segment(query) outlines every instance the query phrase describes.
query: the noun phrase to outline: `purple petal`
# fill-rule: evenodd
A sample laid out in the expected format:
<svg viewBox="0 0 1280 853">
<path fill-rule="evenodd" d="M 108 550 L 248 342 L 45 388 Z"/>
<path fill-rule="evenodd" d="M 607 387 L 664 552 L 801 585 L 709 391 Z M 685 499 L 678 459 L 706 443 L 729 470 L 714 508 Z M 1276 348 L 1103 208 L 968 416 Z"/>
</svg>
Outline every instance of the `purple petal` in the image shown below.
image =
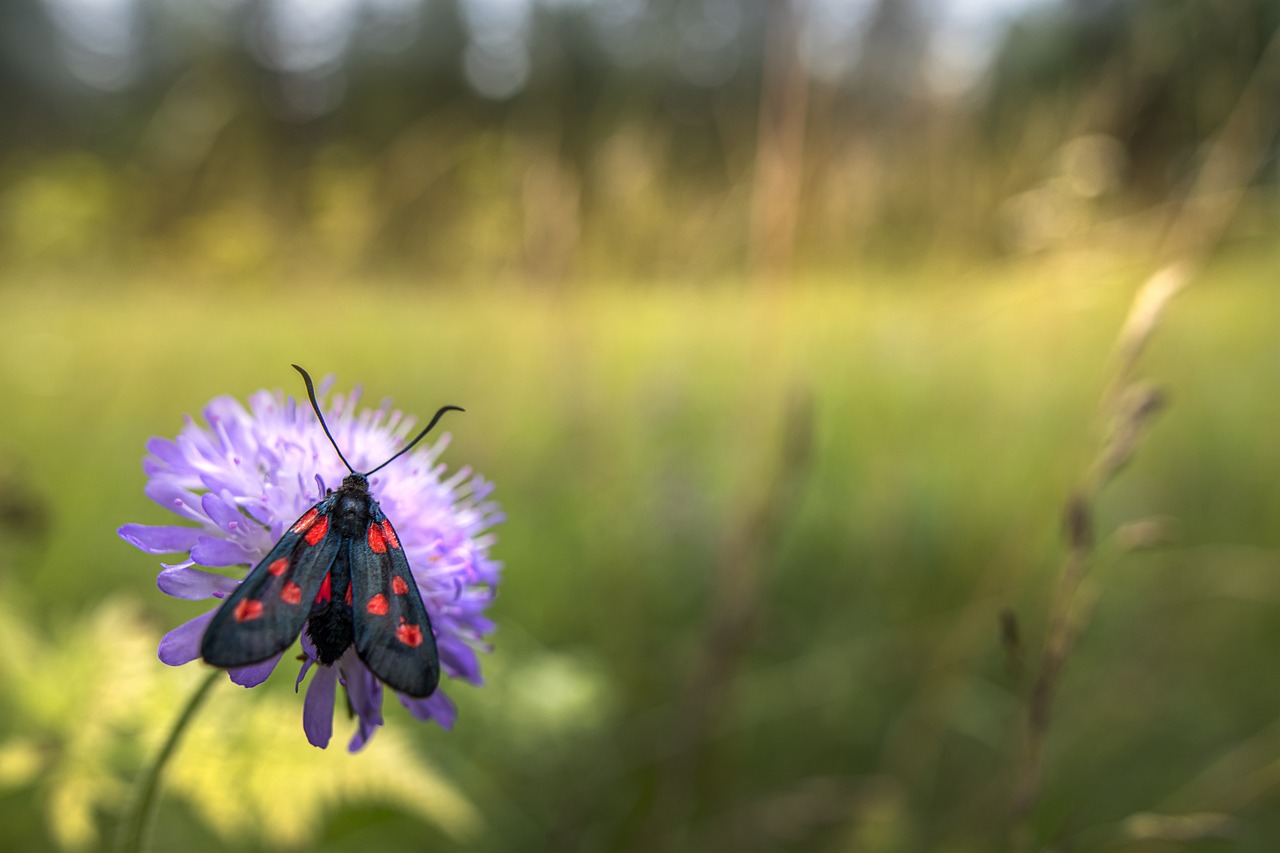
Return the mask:
<svg viewBox="0 0 1280 853">
<path fill-rule="evenodd" d="M 364 719 L 360 719 L 358 725 L 357 730 L 348 744 L 348 751 L 353 754 L 360 751 L 371 739 L 375 731 L 376 727 L 367 723 Z"/>
<path fill-rule="evenodd" d="M 382 685 L 359 660 L 353 664 L 348 654 L 342 665 L 347 690 L 353 710 L 359 718 L 380 726 L 383 722 L 381 711 L 382 697 Z"/>
<path fill-rule="evenodd" d="M 264 502 L 266 497 L 244 503 L 242 508 L 245 512 L 264 527 L 269 529 L 273 523 L 282 523 L 285 519 L 278 518 L 270 505 Z"/>
<path fill-rule="evenodd" d="M 468 613 L 466 616 L 466 622 L 469 627 L 479 635 L 485 635 L 496 631 L 496 623 L 486 617 L 477 613 Z M 481 602 L 481 606 L 487 606 L 489 598 Z"/>
<path fill-rule="evenodd" d="M 207 422 L 212 425 L 224 420 L 236 421 L 247 417 L 247 413 L 242 404 L 234 397 L 227 395 L 221 395 L 211 400 L 202 412 Z"/>
<path fill-rule="evenodd" d="M 220 494 L 224 492 L 237 493 L 245 490 L 241 472 L 205 471 L 200 474 L 201 484 L 209 491 L 204 494 Z"/>
<path fill-rule="evenodd" d="M 146 450 L 172 470 L 186 467 L 186 461 L 176 443 L 168 439 L 156 437 L 146 443 Z"/>
<path fill-rule="evenodd" d="M 427 698 L 417 698 L 400 695 L 399 698 L 403 706 L 416 718 L 423 721 L 433 720 L 444 729 L 449 730 L 454 724 L 456 717 L 456 706 L 440 689 Z"/>
<path fill-rule="evenodd" d="M 352 709 L 358 717 L 358 728 L 347 748 L 352 753 L 359 751 L 371 738 L 376 729 L 383 724 L 381 709 L 383 690 L 382 685 L 352 652 L 348 652 L 342 663 L 345 684 Z"/>
<path fill-rule="evenodd" d="M 171 526 L 153 526 L 138 524 L 126 524 L 118 529 L 118 535 L 127 542 L 145 552 L 153 554 L 163 554 L 185 552 L 190 550 L 205 532 L 198 528 Z"/>
<path fill-rule="evenodd" d="M 255 687 L 264 682 L 269 677 L 281 658 L 281 654 L 277 654 L 265 661 L 245 667 L 233 668 L 228 670 L 231 681 L 243 687 L 250 688 Z"/>
<path fill-rule="evenodd" d="M 176 566 L 164 569 L 157 577 L 157 586 L 167 594 L 180 599 L 195 600 L 222 596 L 233 592 L 239 583 L 236 579 L 186 566 Z"/>
<path fill-rule="evenodd" d="M 338 673 L 336 667 L 328 666 L 318 666 L 311 680 L 304 702 L 303 727 L 308 740 L 312 745 L 323 749 L 327 747 L 332 735 L 335 694 Z"/>
<path fill-rule="evenodd" d="M 474 650 L 468 645 L 451 634 L 446 634 L 438 638 L 438 649 L 443 670 L 451 676 L 463 678 L 474 683 L 480 683 L 480 662 Z"/>
<path fill-rule="evenodd" d="M 158 650 L 158 658 L 168 665 L 175 666 L 182 665 L 200 657 L 200 642 L 208 623 L 213 617 L 216 610 L 212 610 L 185 623 L 170 631 L 162 638 Z"/>
<path fill-rule="evenodd" d="M 228 532 L 236 530 L 244 521 L 244 516 L 233 502 L 225 499 L 220 495 L 212 493 L 206 493 L 201 499 L 201 506 L 210 519 L 221 529 Z"/>
<path fill-rule="evenodd" d="M 188 428 L 177 436 L 176 443 L 180 451 L 188 461 L 187 466 L 188 472 L 195 473 L 208 464 L 217 464 L 220 455 L 217 451 L 208 433 L 197 428 L 193 429 Z"/>
<path fill-rule="evenodd" d="M 227 566 L 257 562 L 256 558 L 237 542 L 208 536 L 201 536 L 197 540 L 191 550 L 191 559 L 202 565 L 214 567 Z"/>
<path fill-rule="evenodd" d="M 198 505 L 198 499 L 194 493 L 173 483 L 170 479 L 152 479 L 144 489 L 145 494 L 154 502 L 167 509 L 191 520 L 201 520 L 201 513 L 195 509 Z"/>
<path fill-rule="evenodd" d="M 316 661 L 311 656 L 304 656 L 304 658 L 295 682 L 295 693 L 297 693 L 306 674 Z"/>
</svg>

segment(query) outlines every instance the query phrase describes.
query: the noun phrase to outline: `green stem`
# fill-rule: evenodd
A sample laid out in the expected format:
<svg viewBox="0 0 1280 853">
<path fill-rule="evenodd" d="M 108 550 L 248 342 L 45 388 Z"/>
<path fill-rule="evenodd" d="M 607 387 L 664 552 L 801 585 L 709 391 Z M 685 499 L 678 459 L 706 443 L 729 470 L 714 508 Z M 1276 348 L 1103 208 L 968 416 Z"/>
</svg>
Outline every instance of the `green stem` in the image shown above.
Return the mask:
<svg viewBox="0 0 1280 853">
<path fill-rule="evenodd" d="M 137 796 L 131 812 L 120 826 L 115 849 L 118 853 L 140 853 L 145 839 L 149 834 L 154 817 L 157 797 L 163 772 L 183 733 L 194 717 L 197 711 L 216 680 L 224 674 L 220 669 L 209 674 L 190 698 L 153 763 L 141 780 Z"/>
</svg>

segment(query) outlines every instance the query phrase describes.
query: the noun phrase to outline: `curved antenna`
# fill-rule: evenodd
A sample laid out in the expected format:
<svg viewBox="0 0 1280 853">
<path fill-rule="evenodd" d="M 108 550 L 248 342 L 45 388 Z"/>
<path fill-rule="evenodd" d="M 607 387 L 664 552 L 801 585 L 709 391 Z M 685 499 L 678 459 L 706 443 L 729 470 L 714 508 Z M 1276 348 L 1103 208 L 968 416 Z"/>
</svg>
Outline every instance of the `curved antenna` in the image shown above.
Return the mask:
<svg viewBox="0 0 1280 853">
<path fill-rule="evenodd" d="M 353 474 L 358 473 L 345 458 L 329 430 L 317 402 L 313 382 L 308 372 L 297 364 L 290 365 L 301 374 L 305 383 L 309 399 L 325 433 L 344 464 Z M 449 405 L 440 408 L 425 428 L 407 445 L 383 463 L 370 471 L 361 475 L 367 478 L 409 451 L 428 434 L 447 411 L 466 411 L 460 407 Z"/>
<path fill-rule="evenodd" d="M 344 464 L 353 474 L 357 473 L 345 458 L 329 430 L 318 405 L 312 379 L 306 370 L 296 364 L 290 365 L 301 374 L 305 383 L 309 399 L 325 433 Z"/>
<path fill-rule="evenodd" d="M 363 475 L 369 477 L 412 449 L 420 440 L 426 436 L 447 411 L 454 411 L 465 412 L 463 408 L 457 406 L 450 405 L 439 408 L 429 423 L 411 442 L 385 462 Z"/>
</svg>

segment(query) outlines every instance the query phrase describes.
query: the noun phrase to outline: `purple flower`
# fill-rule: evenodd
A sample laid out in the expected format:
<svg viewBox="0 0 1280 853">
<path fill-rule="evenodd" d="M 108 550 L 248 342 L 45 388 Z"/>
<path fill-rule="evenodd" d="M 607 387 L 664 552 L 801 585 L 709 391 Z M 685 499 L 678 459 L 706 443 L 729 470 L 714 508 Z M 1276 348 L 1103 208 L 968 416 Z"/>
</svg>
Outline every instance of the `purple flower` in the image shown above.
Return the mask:
<svg viewBox="0 0 1280 853">
<path fill-rule="evenodd" d="M 310 408 L 278 392 L 259 391 L 250 397 L 248 411 L 233 397 L 217 397 L 204 409 L 205 427 L 189 418 L 176 440 L 151 439 L 144 465 L 148 496 L 193 526 L 124 525 L 118 532 L 124 540 L 150 554 L 185 553 L 184 561 L 163 565 L 156 582 L 163 592 L 181 599 L 223 599 L 237 588 L 239 580 L 200 568 L 257 564 L 292 523 L 326 494 L 326 484 L 339 484 L 347 472 Z M 428 447 L 411 452 L 370 477 L 370 489 L 394 525 L 434 628 L 443 674 L 481 684 L 478 650 L 488 650 L 483 637 L 495 628 L 484 612 L 495 595 L 501 566 L 488 556 L 495 537 L 486 531 L 504 518 L 490 499 L 493 485 L 464 467 L 446 479 L 444 466 L 436 461 L 449 442 L 447 435 Z M 332 666 L 320 666 L 305 629 L 301 644 L 304 657 L 296 683 L 313 671 L 303 708 L 303 728 L 311 744 L 325 748 L 331 737 L 336 688 L 341 683 L 359 723 L 348 749 L 358 751 L 382 723 L 383 687 L 351 648 Z M 414 422 L 388 406 L 357 411 L 358 391 L 324 402 L 329 381 L 321 384 L 319 399 L 335 441 L 355 469 L 363 472 L 383 463 L 403 447 Z M 201 638 L 217 607 L 170 631 L 161 641 L 158 655 L 164 663 L 177 666 L 199 658 Z M 413 716 L 451 728 L 456 710 L 441 688 L 427 698 L 398 697 Z M 280 655 L 261 663 L 228 671 L 233 682 L 249 688 L 264 682 L 280 660 Z"/>
</svg>

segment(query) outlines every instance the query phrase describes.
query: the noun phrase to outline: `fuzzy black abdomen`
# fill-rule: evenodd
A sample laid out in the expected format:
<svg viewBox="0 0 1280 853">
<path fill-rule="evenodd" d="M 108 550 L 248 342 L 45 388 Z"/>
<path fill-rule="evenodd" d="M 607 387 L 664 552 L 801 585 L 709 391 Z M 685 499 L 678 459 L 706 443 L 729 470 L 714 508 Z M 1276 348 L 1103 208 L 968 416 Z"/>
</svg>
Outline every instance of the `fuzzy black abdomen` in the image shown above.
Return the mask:
<svg viewBox="0 0 1280 853">
<path fill-rule="evenodd" d="M 307 633 L 316 649 L 317 658 L 322 664 L 330 665 L 342 656 L 354 641 L 353 618 L 350 601 L 351 585 L 349 557 L 344 543 L 332 567 L 328 578 L 312 607 L 312 611 L 307 623 Z"/>
<path fill-rule="evenodd" d="M 310 617 L 307 626 L 307 633 L 315 647 L 318 661 L 326 665 L 332 665 L 354 642 L 353 626 L 350 608 L 339 604 Z"/>
</svg>

